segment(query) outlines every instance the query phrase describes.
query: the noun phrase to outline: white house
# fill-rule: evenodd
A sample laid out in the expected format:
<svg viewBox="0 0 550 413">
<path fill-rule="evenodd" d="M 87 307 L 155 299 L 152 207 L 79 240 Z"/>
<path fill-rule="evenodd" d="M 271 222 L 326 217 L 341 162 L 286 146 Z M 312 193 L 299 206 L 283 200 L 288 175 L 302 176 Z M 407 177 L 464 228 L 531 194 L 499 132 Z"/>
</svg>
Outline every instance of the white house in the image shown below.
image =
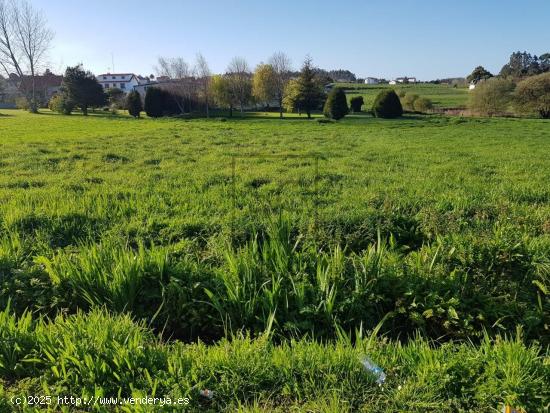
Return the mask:
<svg viewBox="0 0 550 413">
<path fill-rule="evenodd" d="M 140 84 L 138 78 L 135 74 L 129 73 L 107 73 L 96 76 L 97 81 L 101 84 L 104 89 L 115 88 L 121 89 L 124 93 L 128 93 L 132 91 L 134 87 Z"/>
<path fill-rule="evenodd" d="M 397 84 L 396 80 L 391 80 L 390 82 L 389 80 L 389 85 L 396 85 Z"/>
<path fill-rule="evenodd" d="M 380 81 L 376 78 L 371 77 L 367 77 L 364 82 L 366 84 L 378 84 L 379 82 Z"/>
</svg>

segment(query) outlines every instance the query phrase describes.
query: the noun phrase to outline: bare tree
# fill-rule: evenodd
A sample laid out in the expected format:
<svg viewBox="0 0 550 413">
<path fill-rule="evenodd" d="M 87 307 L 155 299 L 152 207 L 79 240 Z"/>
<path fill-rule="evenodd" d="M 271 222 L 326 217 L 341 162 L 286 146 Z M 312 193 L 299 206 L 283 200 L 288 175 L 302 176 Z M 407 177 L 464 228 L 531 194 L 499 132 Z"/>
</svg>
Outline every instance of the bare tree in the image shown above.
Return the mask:
<svg viewBox="0 0 550 413">
<path fill-rule="evenodd" d="M 210 95 L 211 73 L 207 61 L 201 53 L 198 53 L 196 57 L 196 66 L 195 70 L 199 79 L 202 98 L 203 98 L 205 103 L 206 117 L 209 118 L 209 99 Z"/>
<path fill-rule="evenodd" d="M 231 93 L 239 104 L 241 113 L 243 113 L 244 105 L 250 101 L 252 90 L 251 73 L 248 64 L 244 58 L 240 57 L 234 57 L 228 66 L 227 73 L 229 80 Z"/>
<path fill-rule="evenodd" d="M 272 67 L 275 73 L 274 80 L 274 87 L 276 96 L 279 106 L 280 114 L 280 118 L 284 117 L 283 116 L 283 102 L 285 91 L 287 84 L 290 79 L 291 67 L 291 61 L 289 57 L 283 52 L 275 52 L 269 60 L 269 63 Z"/>
<path fill-rule="evenodd" d="M 179 57 L 175 58 L 171 58 L 159 57 L 157 66 L 155 68 L 158 76 L 167 78 L 159 83 L 162 88 L 169 91 L 175 96 L 175 100 L 181 112 L 184 113 L 186 104 L 191 111 L 191 103 L 196 92 L 196 84 L 194 71 L 183 58 Z"/>
<path fill-rule="evenodd" d="M 9 3 L 4 0 L 0 0 L 0 64 L 9 77 L 10 71 L 14 71 L 20 78 L 32 112 L 37 112 L 36 91 L 36 78 L 38 71 L 43 63 L 45 56 L 53 38 L 53 33 L 47 26 L 47 21 L 41 12 L 36 10 L 25 0 Z"/>
</svg>

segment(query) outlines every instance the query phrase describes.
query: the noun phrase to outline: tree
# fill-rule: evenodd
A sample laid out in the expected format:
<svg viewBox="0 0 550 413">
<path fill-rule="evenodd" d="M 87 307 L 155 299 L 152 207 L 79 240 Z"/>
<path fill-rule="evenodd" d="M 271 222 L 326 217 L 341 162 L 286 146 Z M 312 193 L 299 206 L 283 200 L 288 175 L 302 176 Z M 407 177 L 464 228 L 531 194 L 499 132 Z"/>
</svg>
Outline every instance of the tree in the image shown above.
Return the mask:
<svg viewBox="0 0 550 413">
<path fill-rule="evenodd" d="M 515 106 L 520 113 L 538 113 L 539 116 L 545 119 L 550 119 L 550 72 L 530 77 L 520 82 L 517 86 L 515 93 Z"/>
<path fill-rule="evenodd" d="M 376 97 L 373 104 L 373 112 L 376 117 L 385 118 L 394 118 L 402 116 L 403 112 L 403 109 L 399 98 L 393 89 L 389 89 L 387 90 L 382 90 Z"/>
<path fill-rule="evenodd" d="M 50 100 L 48 106 L 50 110 L 66 115 L 70 115 L 74 108 L 74 103 L 69 100 L 65 95 L 61 94 L 55 94 Z"/>
<path fill-rule="evenodd" d="M 288 81 L 285 87 L 284 95 L 283 100 L 283 106 L 287 112 L 292 112 L 298 110 L 301 115 L 301 110 L 297 103 L 298 103 L 299 84 L 297 79 L 292 79 Z"/>
<path fill-rule="evenodd" d="M 252 94 L 252 86 L 250 70 L 245 59 L 240 57 L 233 58 L 228 67 L 226 75 L 229 82 L 229 89 L 232 96 L 233 100 L 237 102 L 240 108 L 240 112 L 243 113 L 245 105 L 250 101 Z"/>
<path fill-rule="evenodd" d="M 276 74 L 274 68 L 269 64 L 259 64 L 254 73 L 252 81 L 252 95 L 260 102 L 267 104 L 276 97 L 276 89 L 275 80 Z"/>
<path fill-rule="evenodd" d="M 206 60 L 202 54 L 198 53 L 196 59 L 196 68 L 195 70 L 199 78 L 200 86 L 200 96 L 203 100 L 205 104 L 206 117 L 209 118 L 209 104 L 211 81 L 211 73 L 208 64 Z"/>
<path fill-rule="evenodd" d="M 269 60 L 269 63 L 273 69 L 274 73 L 274 87 L 275 97 L 278 101 L 280 118 L 283 118 L 283 102 L 286 87 L 290 79 L 291 67 L 291 62 L 287 55 L 282 52 L 275 52 Z"/>
<path fill-rule="evenodd" d="M 351 97 L 350 104 L 351 108 L 354 113 L 358 113 L 361 112 L 361 109 L 364 103 L 364 99 L 363 96 L 356 96 L 352 98 Z"/>
<path fill-rule="evenodd" d="M 296 100 L 294 106 L 306 112 L 308 118 L 311 118 L 311 112 L 318 109 L 324 100 L 324 94 L 321 83 L 318 80 L 312 65 L 312 61 L 309 57 L 305 59 L 299 76 L 297 80 Z"/>
<path fill-rule="evenodd" d="M 41 12 L 34 10 L 26 0 L 14 1 L 9 3 L 4 0 L 0 0 L 0 65 L 9 76 L 11 72 L 15 72 L 21 80 L 21 85 L 28 101 L 30 111 L 34 113 L 38 112 L 38 104 L 36 98 L 36 77 L 54 35 L 47 26 L 47 21 Z"/>
<path fill-rule="evenodd" d="M 230 84 L 229 79 L 227 75 L 214 75 L 211 80 L 211 87 L 212 95 L 215 101 L 220 107 L 225 108 L 229 108 L 231 118 L 233 115 L 233 109 L 235 105 L 234 98 L 231 92 Z"/>
<path fill-rule="evenodd" d="M 499 78 L 492 78 L 479 84 L 470 94 L 469 108 L 474 112 L 480 115 L 491 116 L 501 114 L 507 110 L 512 100 L 512 93 L 514 89 L 514 83 L 510 80 Z"/>
<path fill-rule="evenodd" d="M 136 118 L 140 118 L 140 113 L 143 109 L 141 98 L 140 94 L 136 91 L 135 90 L 131 92 L 130 92 L 126 98 L 126 107 L 130 115 Z"/>
<path fill-rule="evenodd" d="M 87 116 L 89 107 L 98 107 L 107 104 L 107 98 L 102 87 L 97 81 L 94 75 L 90 72 L 85 70 L 79 65 L 72 67 L 67 67 L 63 80 L 62 87 L 62 92 L 68 100 L 81 109 L 83 115 Z"/>
<path fill-rule="evenodd" d="M 156 69 L 158 76 L 166 78 L 162 85 L 162 89 L 169 91 L 181 113 L 192 110 L 193 103 L 196 99 L 197 87 L 197 83 L 194 76 L 195 74 L 184 59 L 180 57 L 174 58 L 169 58 L 159 57 Z"/>
<path fill-rule="evenodd" d="M 540 60 L 536 55 L 532 55 L 526 52 L 518 52 L 512 53 L 512 54 L 508 63 L 504 65 L 500 72 L 500 76 L 505 77 L 519 78 L 520 77 L 530 76 L 542 73 L 549 69 L 543 69 Z"/>
<path fill-rule="evenodd" d="M 329 94 L 325 103 L 323 111 L 325 117 L 333 119 L 338 120 L 346 116 L 349 112 L 346 95 L 343 89 L 339 88 L 334 88 Z"/>
<path fill-rule="evenodd" d="M 494 76 L 482 66 L 477 66 L 473 71 L 467 78 L 467 82 L 477 84 L 479 81 L 488 79 Z"/>
</svg>

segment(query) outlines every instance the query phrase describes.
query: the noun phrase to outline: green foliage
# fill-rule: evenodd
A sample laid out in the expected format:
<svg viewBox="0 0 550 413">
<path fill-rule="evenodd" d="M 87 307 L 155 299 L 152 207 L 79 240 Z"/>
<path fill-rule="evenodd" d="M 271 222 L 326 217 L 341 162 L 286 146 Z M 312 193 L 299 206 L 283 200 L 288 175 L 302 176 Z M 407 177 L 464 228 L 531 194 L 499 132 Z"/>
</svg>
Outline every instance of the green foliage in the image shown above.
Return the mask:
<svg viewBox="0 0 550 413">
<path fill-rule="evenodd" d="M 165 100 L 163 91 L 159 88 L 153 87 L 149 87 L 146 92 L 144 100 L 144 109 L 146 113 L 149 117 L 155 118 L 163 116 L 164 112 L 164 100 Z"/>
<path fill-rule="evenodd" d="M 307 58 L 303 65 L 299 76 L 290 88 L 293 93 L 287 95 L 288 106 L 298 110 L 306 112 L 308 118 L 311 118 L 312 111 L 319 109 L 324 100 L 324 94 L 321 83 L 317 77 L 313 68 L 311 59 Z"/>
<path fill-rule="evenodd" d="M 81 66 L 76 66 L 72 67 L 67 67 L 63 78 L 62 89 L 65 99 L 71 102 L 77 107 L 79 107 L 84 115 L 88 115 L 88 107 L 99 107 L 107 104 L 107 98 L 102 87 L 97 81 L 94 75 L 88 71 L 84 71 Z"/>
<path fill-rule="evenodd" d="M 67 98 L 65 94 L 61 93 L 60 94 L 56 94 L 49 100 L 48 108 L 53 111 L 66 115 L 70 115 L 74 109 L 74 103 Z"/>
<path fill-rule="evenodd" d="M 25 110 L 29 110 L 30 109 L 30 105 L 29 102 L 26 97 L 19 96 L 15 98 L 15 104 L 16 108 Z"/>
<path fill-rule="evenodd" d="M 402 101 L 404 109 L 408 110 L 409 111 L 414 111 L 414 105 L 415 101 L 419 98 L 419 95 L 411 92 L 407 92 Z"/>
<path fill-rule="evenodd" d="M 512 96 L 515 86 L 513 82 L 509 80 L 500 78 L 492 78 L 479 83 L 475 89 L 471 91 L 469 103 L 469 107 L 471 111 L 479 115 L 489 116 L 502 115 L 507 111 L 512 101 Z"/>
<path fill-rule="evenodd" d="M 124 93 L 121 89 L 117 88 L 109 88 L 106 93 L 107 97 L 107 101 L 110 107 L 112 107 L 116 109 L 124 109 L 125 98 L 125 94 Z"/>
<path fill-rule="evenodd" d="M 404 98 L 407 92 L 405 89 L 400 89 L 396 92 L 399 97 L 400 98 Z"/>
<path fill-rule="evenodd" d="M 467 78 L 467 82 L 476 84 L 482 80 L 486 80 L 494 76 L 482 66 L 477 66 L 473 71 Z"/>
<path fill-rule="evenodd" d="M 140 94 L 136 91 L 131 91 L 126 98 L 126 102 L 125 106 L 131 116 L 138 118 L 140 117 L 140 114 L 143 109 L 143 107 Z"/>
<path fill-rule="evenodd" d="M 262 103 L 267 104 L 276 98 L 276 73 L 273 67 L 269 64 L 260 64 L 255 70 L 252 81 L 252 96 Z"/>
<path fill-rule="evenodd" d="M 550 119 L 550 73 L 545 73 L 535 76 L 529 77 L 518 84 L 515 93 L 515 106 L 518 112 L 530 114 L 537 113 L 541 118 Z"/>
<path fill-rule="evenodd" d="M 325 117 L 336 120 L 342 119 L 344 117 L 349 113 L 349 110 L 345 93 L 342 89 L 338 88 L 334 88 L 328 95 L 327 99 L 324 105 L 323 112 Z"/>
<path fill-rule="evenodd" d="M 397 95 L 394 90 L 390 89 L 381 91 L 377 96 L 373 104 L 373 112 L 376 117 L 385 118 L 393 118 L 400 117 L 403 113 L 403 109 L 400 101 Z"/>
<path fill-rule="evenodd" d="M 361 112 L 362 107 L 364 103 L 364 99 L 363 96 L 355 96 L 350 99 L 350 105 L 352 112 L 357 113 Z"/>
<path fill-rule="evenodd" d="M 418 97 L 420 98 L 415 99 L 413 105 L 413 107 L 414 111 L 418 112 L 425 113 L 429 111 L 433 108 L 433 104 L 431 100 L 427 98 L 423 97 Z"/>
</svg>

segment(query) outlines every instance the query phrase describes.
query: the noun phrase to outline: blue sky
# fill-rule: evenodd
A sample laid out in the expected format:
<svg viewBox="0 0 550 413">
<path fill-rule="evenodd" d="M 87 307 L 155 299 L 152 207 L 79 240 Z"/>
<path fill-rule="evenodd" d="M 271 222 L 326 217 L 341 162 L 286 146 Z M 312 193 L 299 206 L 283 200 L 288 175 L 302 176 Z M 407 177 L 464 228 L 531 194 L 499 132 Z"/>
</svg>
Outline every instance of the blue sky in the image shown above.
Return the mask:
<svg viewBox="0 0 550 413">
<path fill-rule="evenodd" d="M 244 56 L 252 67 L 268 58 L 275 51 L 286 51 L 297 69 L 306 55 L 310 54 L 316 66 L 328 69 L 345 68 L 361 77 L 370 76 L 391 78 L 406 75 L 425 80 L 467 75 L 477 64 L 497 73 L 513 51 L 526 50 L 535 54 L 550 52 L 550 0 L 443 0 L 337 1 L 283 0 L 266 2 L 254 1 L 115 0 L 86 2 L 61 0 L 30 0 L 35 7 L 42 9 L 56 34 L 49 59 L 53 71 L 62 71 L 65 66 L 82 62 L 86 68 L 98 73 L 112 70 L 111 57 L 113 53 L 116 72 L 153 73 L 156 60 L 159 56 L 180 57 L 192 62 L 199 51 L 207 58 L 213 72 L 223 72 L 232 56 Z"/>
</svg>

